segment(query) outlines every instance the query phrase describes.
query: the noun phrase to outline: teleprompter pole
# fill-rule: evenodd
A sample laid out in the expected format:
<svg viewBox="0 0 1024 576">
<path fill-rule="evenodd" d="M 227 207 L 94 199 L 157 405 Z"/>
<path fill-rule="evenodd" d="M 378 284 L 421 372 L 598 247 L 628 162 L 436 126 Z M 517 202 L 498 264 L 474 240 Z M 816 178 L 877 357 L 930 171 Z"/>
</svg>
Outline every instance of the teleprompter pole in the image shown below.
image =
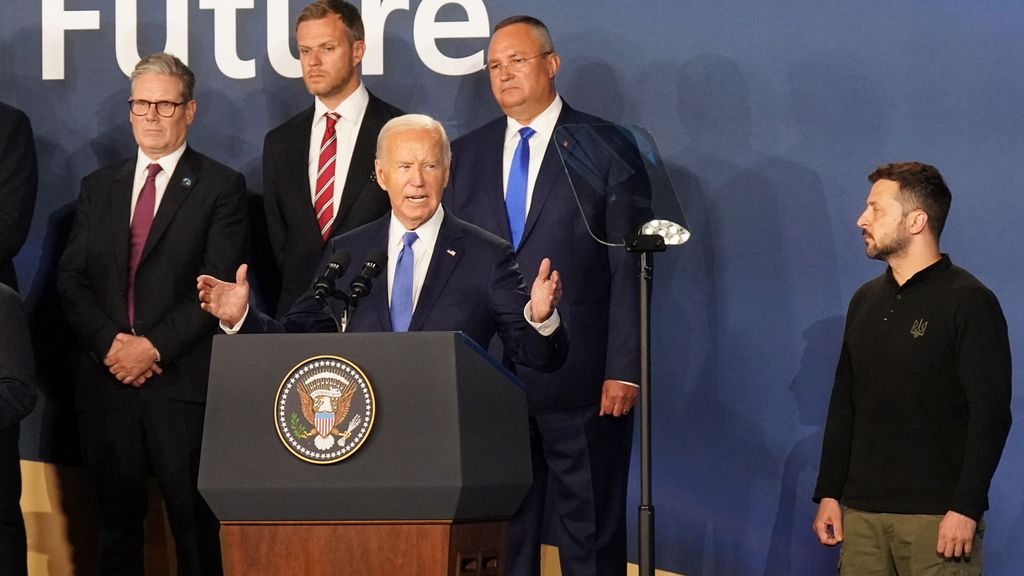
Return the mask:
<svg viewBox="0 0 1024 576">
<path fill-rule="evenodd" d="M 651 424 L 651 384 L 650 373 L 651 363 L 650 340 L 650 295 L 653 282 L 653 253 L 666 251 L 664 239 L 661 235 L 636 235 L 627 244 L 627 251 L 640 253 L 639 277 L 640 287 L 640 340 L 641 364 L 639 393 L 640 401 L 640 465 L 641 471 L 640 494 L 640 503 L 638 511 L 638 542 L 639 572 L 640 576 L 654 576 L 655 541 L 654 506 L 652 501 L 651 462 L 652 451 Z"/>
</svg>

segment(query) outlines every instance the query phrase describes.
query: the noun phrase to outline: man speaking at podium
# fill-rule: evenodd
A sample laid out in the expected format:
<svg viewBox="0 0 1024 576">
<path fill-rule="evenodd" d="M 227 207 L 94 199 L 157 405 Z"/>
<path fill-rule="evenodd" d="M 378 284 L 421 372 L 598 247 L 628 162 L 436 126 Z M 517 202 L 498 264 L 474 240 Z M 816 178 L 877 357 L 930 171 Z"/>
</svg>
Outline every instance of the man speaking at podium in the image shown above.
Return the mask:
<svg viewBox="0 0 1024 576">
<path fill-rule="evenodd" d="M 449 174 L 450 146 L 444 129 L 436 120 L 422 115 L 406 115 L 390 120 L 381 130 L 377 143 L 376 177 L 392 204 L 390 214 L 331 241 L 318 270 L 338 261 L 343 247 L 358 263 L 375 259 L 374 252 L 387 252 L 386 290 L 369 291 L 349 321 L 348 332 L 412 331 L 461 331 L 478 343 L 485 344 L 497 333 L 505 343 L 506 361 L 546 371 L 557 370 L 565 361 L 569 345 L 556 308 L 562 289 L 558 271 L 552 271 L 550 260 L 543 260 L 528 296 L 510 244 L 445 212 L 439 203 Z M 203 309 L 220 319 L 226 333 L 307 332 L 330 332 L 338 329 L 333 317 L 318 300 L 312 286 L 278 322 L 250 306 L 245 264 L 240 266 L 233 284 L 204 274 L 197 279 L 198 296 Z M 370 263 L 339 272 L 337 284 L 345 285 L 374 267 Z"/>
</svg>

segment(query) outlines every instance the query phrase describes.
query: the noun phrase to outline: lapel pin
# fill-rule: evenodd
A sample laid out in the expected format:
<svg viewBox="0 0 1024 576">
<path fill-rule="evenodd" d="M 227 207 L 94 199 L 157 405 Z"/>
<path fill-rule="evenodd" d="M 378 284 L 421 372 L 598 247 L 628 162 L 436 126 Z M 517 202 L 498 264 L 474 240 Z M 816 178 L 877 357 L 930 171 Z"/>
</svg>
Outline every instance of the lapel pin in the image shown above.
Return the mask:
<svg viewBox="0 0 1024 576">
<path fill-rule="evenodd" d="M 193 183 L 192 179 L 188 177 L 183 177 L 181 181 L 182 186 L 189 189 L 192 187 Z"/>
<path fill-rule="evenodd" d="M 447 253 L 451 256 L 455 256 L 456 254 L 456 252 L 455 251 L 451 249 L 446 249 Z"/>
</svg>

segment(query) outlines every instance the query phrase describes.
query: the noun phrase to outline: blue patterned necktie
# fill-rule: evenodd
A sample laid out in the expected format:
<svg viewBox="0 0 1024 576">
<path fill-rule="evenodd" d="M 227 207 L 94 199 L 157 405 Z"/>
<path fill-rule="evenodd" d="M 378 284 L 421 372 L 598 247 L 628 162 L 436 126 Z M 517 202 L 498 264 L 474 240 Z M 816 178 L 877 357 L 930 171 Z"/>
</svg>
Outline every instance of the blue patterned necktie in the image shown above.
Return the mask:
<svg viewBox="0 0 1024 576">
<path fill-rule="evenodd" d="M 402 237 L 403 245 L 396 264 L 392 288 L 391 301 L 391 311 L 392 331 L 397 332 L 403 332 L 408 331 L 413 311 L 413 282 L 414 254 L 411 245 L 419 238 L 415 232 L 406 232 Z"/>
<path fill-rule="evenodd" d="M 526 199 L 530 157 L 529 138 L 535 134 L 535 130 L 529 127 L 524 127 L 519 130 L 520 140 L 514 153 L 509 172 L 506 194 L 506 207 L 510 226 L 512 246 L 518 249 L 523 234 L 526 216 Z"/>
</svg>

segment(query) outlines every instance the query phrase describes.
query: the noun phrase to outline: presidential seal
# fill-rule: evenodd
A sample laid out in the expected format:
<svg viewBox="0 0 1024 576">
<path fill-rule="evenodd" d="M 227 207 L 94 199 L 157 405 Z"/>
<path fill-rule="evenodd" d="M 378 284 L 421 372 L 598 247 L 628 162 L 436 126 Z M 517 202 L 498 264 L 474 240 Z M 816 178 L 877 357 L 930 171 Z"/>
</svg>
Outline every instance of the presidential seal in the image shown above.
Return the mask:
<svg viewBox="0 0 1024 576">
<path fill-rule="evenodd" d="M 295 367 L 282 381 L 275 402 L 275 424 L 279 437 L 290 452 L 304 461 L 319 464 L 335 463 L 349 457 L 361 447 L 369 435 L 375 417 L 375 401 L 373 391 L 367 378 L 357 366 L 342 358 L 333 356 L 318 356 L 306 360 Z"/>
</svg>

